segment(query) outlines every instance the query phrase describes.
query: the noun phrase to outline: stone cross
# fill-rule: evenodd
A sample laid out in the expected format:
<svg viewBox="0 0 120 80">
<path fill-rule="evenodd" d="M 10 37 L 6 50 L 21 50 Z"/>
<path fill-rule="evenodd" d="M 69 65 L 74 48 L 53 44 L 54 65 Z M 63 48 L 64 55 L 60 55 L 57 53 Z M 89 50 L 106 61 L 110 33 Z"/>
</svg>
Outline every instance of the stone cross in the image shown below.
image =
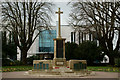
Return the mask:
<svg viewBox="0 0 120 80">
<path fill-rule="evenodd" d="M 58 12 L 55 13 L 58 14 L 58 36 L 56 37 L 61 38 L 61 34 L 60 25 L 60 14 L 64 13 L 60 11 L 60 8 L 58 8 Z"/>
</svg>

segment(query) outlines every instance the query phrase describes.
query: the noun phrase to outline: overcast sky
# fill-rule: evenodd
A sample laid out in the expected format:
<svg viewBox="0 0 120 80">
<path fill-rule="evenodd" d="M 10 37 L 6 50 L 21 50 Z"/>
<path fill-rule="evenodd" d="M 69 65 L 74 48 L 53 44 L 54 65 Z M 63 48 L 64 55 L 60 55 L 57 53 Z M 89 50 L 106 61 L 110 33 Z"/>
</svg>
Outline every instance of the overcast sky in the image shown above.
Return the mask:
<svg viewBox="0 0 120 80">
<path fill-rule="evenodd" d="M 58 14 L 55 14 L 56 10 L 57 12 L 59 7 L 63 13 L 62 15 L 61 13 L 61 25 L 68 25 L 69 13 L 71 12 L 71 8 L 70 5 L 67 5 L 68 2 L 54 2 L 55 6 L 56 5 L 53 10 L 54 13 L 52 17 L 53 20 L 52 25 L 55 26 L 56 25 L 56 21 L 58 21 Z"/>
</svg>

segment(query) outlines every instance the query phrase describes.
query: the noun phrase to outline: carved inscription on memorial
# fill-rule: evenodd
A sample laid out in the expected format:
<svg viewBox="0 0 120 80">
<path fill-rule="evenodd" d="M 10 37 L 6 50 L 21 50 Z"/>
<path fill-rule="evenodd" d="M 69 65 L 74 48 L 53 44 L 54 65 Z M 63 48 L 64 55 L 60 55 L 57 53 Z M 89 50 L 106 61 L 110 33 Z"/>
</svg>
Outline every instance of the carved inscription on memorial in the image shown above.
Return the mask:
<svg viewBox="0 0 120 80">
<path fill-rule="evenodd" d="M 56 45 L 57 49 L 56 47 L 56 57 L 59 58 L 63 58 L 63 40 L 57 40 L 56 43 L 57 41 Z"/>
<path fill-rule="evenodd" d="M 60 65 L 60 66 L 64 65 L 64 62 L 56 62 L 56 65 Z"/>
</svg>

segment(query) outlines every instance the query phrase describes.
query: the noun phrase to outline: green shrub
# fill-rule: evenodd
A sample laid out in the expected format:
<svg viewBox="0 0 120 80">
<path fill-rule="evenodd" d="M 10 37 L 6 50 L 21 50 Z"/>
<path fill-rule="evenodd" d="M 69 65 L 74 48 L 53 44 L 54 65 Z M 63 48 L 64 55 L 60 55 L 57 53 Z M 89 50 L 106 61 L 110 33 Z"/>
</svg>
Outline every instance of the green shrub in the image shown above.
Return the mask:
<svg viewBox="0 0 120 80">
<path fill-rule="evenodd" d="M 100 51 L 99 51 L 97 46 L 95 42 L 91 41 L 85 41 L 79 45 L 78 48 L 74 49 L 76 50 L 74 51 L 77 59 L 86 60 L 87 60 L 87 65 L 95 65 L 93 64 L 94 62 L 95 61 L 100 62 Z"/>
<path fill-rule="evenodd" d="M 13 61 L 9 59 L 2 59 L 2 66 L 10 66 L 14 65 L 14 61 Z"/>
<path fill-rule="evenodd" d="M 38 55 L 34 55 L 27 58 L 27 64 L 29 65 L 33 65 L 33 60 L 40 60 L 40 57 Z"/>
<path fill-rule="evenodd" d="M 77 54 L 75 51 L 76 48 L 77 50 L 78 46 L 76 43 L 72 43 L 68 42 L 65 44 L 65 52 L 66 56 L 65 54 L 67 60 L 74 59 L 76 59 L 76 55 L 74 54 Z"/>
<path fill-rule="evenodd" d="M 65 51 L 66 55 L 66 59 L 68 60 L 72 59 L 87 60 L 87 64 L 89 65 L 93 65 L 94 61 L 96 61 L 100 62 L 101 58 L 100 55 L 100 51 L 99 47 L 97 47 L 96 43 L 92 41 L 84 41 L 84 42 L 78 45 L 75 43 L 66 43 L 66 51 L 65 49 L 66 53 Z"/>
<path fill-rule="evenodd" d="M 116 67 L 120 67 L 120 58 L 115 58 L 115 65 Z"/>
<path fill-rule="evenodd" d="M 23 62 L 21 61 L 15 60 L 14 62 L 15 66 L 23 65 Z"/>
</svg>

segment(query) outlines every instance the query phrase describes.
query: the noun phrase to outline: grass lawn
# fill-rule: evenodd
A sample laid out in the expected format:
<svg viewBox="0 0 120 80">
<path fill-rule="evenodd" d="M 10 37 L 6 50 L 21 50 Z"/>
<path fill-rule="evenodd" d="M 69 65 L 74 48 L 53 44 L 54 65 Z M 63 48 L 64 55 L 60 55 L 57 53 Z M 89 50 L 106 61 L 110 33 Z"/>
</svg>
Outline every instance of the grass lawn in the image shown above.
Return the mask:
<svg viewBox="0 0 120 80">
<path fill-rule="evenodd" d="M 98 71 L 111 72 L 120 72 L 120 68 L 116 67 L 100 66 L 89 66 L 88 65 L 87 70 L 92 71 Z M 20 71 L 26 71 L 34 69 L 33 68 L 33 66 L 5 66 L 1 68 L 3 69 L 1 71 L 0 69 L 0 73 L 2 71 L 3 72 L 7 72 Z"/>
<path fill-rule="evenodd" d="M 102 66 L 88 66 L 87 69 L 91 71 L 98 71 L 111 72 L 120 72 L 120 67 L 114 67 Z"/>
</svg>

